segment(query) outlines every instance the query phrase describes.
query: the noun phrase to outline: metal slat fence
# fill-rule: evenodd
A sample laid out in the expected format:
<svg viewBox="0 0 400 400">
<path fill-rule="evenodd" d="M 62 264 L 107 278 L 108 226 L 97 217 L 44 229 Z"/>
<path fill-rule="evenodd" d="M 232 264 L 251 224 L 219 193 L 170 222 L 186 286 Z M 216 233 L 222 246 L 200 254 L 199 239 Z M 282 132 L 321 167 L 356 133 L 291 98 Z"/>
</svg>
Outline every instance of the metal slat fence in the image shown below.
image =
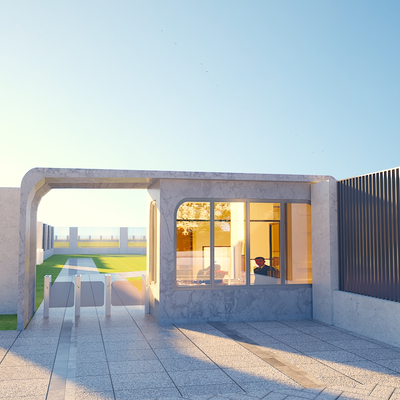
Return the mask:
<svg viewBox="0 0 400 400">
<path fill-rule="evenodd" d="M 400 302 L 400 257 L 399 253 L 400 223 L 400 199 L 399 168 L 344 180 L 338 182 L 339 253 L 339 278 L 340 290 L 392 301 Z"/>
</svg>

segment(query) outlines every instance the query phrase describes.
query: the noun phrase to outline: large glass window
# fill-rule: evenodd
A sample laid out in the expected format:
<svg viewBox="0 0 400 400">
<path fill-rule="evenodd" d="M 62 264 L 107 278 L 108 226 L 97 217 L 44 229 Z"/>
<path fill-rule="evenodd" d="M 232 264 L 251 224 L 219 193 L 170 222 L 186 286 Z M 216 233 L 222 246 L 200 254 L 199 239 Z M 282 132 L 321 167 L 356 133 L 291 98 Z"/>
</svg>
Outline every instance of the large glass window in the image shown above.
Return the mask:
<svg viewBox="0 0 400 400">
<path fill-rule="evenodd" d="M 210 258 L 205 256 L 205 249 L 210 249 L 210 202 L 185 202 L 179 208 L 177 214 L 177 233 L 176 237 L 177 241 L 177 285 L 210 285 Z"/>
<path fill-rule="evenodd" d="M 264 284 L 281 284 L 280 273 L 280 203 L 250 203 L 250 252 L 251 274 L 250 283 L 255 285 Z"/>
<path fill-rule="evenodd" d="M 245 257 L 245 204 L 241 202 L 236 203 L 222 202 L 214 202 L 214 281 L 216 285 L 232 285 L 245 284 L 246 280 Z"/>
<path fill-rule="evenodd" d="M 305 284 L 312 283 L 312 269 L 311 224 L 311 205 L 300 203 L 293 203 L 291 204 L 286 204 L 286 217 L 285 242 L 286 255 L 285 282 L 289 284 Z"/>
<path fill-rule="evenodd" d="M 311 217 L 311 206 L 304 203 L 289 203 L 281 202 L 275 203 L 247 201 L 237 202 L 216 201 L 204 202 L 191 201 L 182 203 L 177 211 L 176 242 L 177 247 L 176 274 L 176 282 L 178 286 L 212 287 L 233 285 L 312 284 Z"/>
</svg>

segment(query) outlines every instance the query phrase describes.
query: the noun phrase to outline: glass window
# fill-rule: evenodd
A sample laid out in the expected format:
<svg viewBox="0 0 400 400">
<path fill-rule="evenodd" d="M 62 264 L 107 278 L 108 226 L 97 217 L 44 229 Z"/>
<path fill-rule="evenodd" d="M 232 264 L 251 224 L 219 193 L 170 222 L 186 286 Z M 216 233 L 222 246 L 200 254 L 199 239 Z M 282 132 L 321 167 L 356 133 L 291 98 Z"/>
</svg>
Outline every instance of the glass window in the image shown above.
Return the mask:
<svg viewBox="0 0 400 400">
<path fill-rule="evenodd" d="M 236 285 L 245 284 L 246 280 L 245 257 L 245 203 L 241 202 L 214 202 L 214 283 L 217 285 Z"/>
<path fill-rule="evenodd" d="M 250 275 L 250 282 L 253 285 L 266 284 L 281 284 L 280 273 L 280 203 L 250 203 L 250 260 L 251 264 Z"/>
<path fill-rule="evenodd" d="M 312 263 L 311 218 L 311 206 L 307 204 L 295 203 L 290 204 L 286 204 L 286 218 L 285 241 L 286 254 L 285 281 L 288 284 L 312 284 Z"/>
<path fill-rule="evenodd" d="M 210 257 L 205 255 L 205 249 L 210 247 L 210 202 L 185 202 L 179 208 L 177 212 L 177 273 L 177 285 L 210 285 Z"/>
</svg>

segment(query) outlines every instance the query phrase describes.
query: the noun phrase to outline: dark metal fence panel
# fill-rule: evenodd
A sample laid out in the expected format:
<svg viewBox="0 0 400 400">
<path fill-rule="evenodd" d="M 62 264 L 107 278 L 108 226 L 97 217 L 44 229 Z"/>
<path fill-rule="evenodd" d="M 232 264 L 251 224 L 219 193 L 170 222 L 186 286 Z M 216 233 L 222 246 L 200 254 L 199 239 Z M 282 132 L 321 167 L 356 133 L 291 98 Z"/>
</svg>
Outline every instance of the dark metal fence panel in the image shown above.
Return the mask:
<svg viewBox="0 0 400 400">
<path fill-rule="evenodd" d="M 400 201 L 399 168 L 358 177 L 338 181 L 339 254 L 339 280 L 340 290 L 393 301 L 400 302 Z"/>
</svg>

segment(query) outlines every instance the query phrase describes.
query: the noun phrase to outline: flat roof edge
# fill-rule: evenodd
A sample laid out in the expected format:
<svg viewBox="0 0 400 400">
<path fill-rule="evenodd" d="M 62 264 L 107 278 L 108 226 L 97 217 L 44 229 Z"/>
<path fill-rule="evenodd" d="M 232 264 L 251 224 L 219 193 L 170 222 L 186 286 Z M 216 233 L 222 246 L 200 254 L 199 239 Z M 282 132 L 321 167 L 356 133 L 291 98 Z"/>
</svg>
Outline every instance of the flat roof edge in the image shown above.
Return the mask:
<svg viewBox="0 0 400 400">
<path fill-rule="evenodd" d="M 200 180 L 204 179 L 209 180 L 246 181 L 283 182 L 292 182 L 313 183 L 321 181 L 334 180 L 333 176 L 321 175 L 307 175 L 285 174 L 244 173 L 210 172 L 174 171 L 142 170 L 99 169 L 65 168 L 44 168 L 40 167 L 29 170 L 25 175 L 23 180 L 31 175 L 40 176 L 44 178 L 78 178 L 91 180 L 92 179 L 110 179 L 114 178 L 137 179 L 147 179 L 151 180 L 158 179 L 171 179 Z"/>
</svg>

